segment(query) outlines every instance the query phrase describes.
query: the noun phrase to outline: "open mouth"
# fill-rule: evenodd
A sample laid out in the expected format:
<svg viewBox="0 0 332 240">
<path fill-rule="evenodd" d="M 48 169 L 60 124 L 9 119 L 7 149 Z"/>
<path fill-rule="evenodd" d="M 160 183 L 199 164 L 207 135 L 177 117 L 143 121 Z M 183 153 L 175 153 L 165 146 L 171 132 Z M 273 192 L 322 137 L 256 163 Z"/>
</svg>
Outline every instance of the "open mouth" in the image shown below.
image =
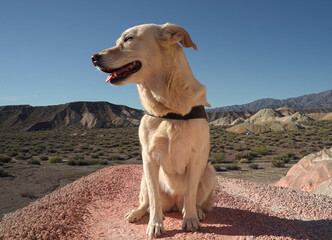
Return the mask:
<svg viewBox="0 0 332 240">
<path fill-rule="evenodd" d="M 133 74 L 140 70 L 142 66 L 141 62 L 137 61 L 135 61 L 116 69 L 103 69 L 101 70 L 110 74 L 107 78 L 105 82 L 110 82 L 113 84 L 123 80 L 132 74 Z"/>
</svg>

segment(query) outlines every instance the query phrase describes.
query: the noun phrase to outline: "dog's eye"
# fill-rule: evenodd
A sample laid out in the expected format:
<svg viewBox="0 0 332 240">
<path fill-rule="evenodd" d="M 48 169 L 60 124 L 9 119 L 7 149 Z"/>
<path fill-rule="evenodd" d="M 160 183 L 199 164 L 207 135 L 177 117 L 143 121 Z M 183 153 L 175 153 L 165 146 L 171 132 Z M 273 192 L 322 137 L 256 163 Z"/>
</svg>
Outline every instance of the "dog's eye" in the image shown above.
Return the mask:
<svg viewBox="0 0 332 240">
<path fill-rule="evenodd" d="M 127 42 L 133 39 L 133 37 L 126 37 L 124 40 L 124 42 Z"/>
</svg>

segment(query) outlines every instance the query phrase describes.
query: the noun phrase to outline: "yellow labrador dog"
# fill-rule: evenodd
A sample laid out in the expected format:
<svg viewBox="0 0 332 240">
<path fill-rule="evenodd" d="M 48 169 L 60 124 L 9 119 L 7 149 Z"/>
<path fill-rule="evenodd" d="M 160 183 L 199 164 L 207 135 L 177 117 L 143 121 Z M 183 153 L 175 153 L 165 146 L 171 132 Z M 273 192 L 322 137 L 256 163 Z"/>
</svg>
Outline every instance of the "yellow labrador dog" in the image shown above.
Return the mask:
<svg viewBox="0 0 332 240">
<path fill-rule="evenodd" d="M 128 213 L 126 218 L 130 222 L 138 221 L 149 212 L 150 216 L 146 234 L 155 237 L 161 236 L 164 231 L 163 220 L 163 212 L 174 211 L 183 211 L 183 230 L 194 231 L 200 229 L 200 221 L 206 217 L 204 213 L 211 210 L 214 198 L 216 181 L 214 168 L 207 162 L 210 148 L 209 137 L 209 127 L 206 117 L 204 106 L 209 106 L 206 100 L 206 88 L 195 79 L 182 48 L 178 43 L 187 48 L 197 48 L 186 31 L 177 25 L 167 23 L 163 25 L 149 24 L 137 26 L 126 30 L 116 42 L 116 46 L 102 51 L 92 56 L 92 62 L 98 69 L 109 74 L 106 81 L 118 86 L 128 83 L 136 83 L 141 101 L 146 113 L 141 122 L 139 129 L 139 138 L 142 146 L 143 166 L 143 174 L 139 198 L 140 204 L 138 208 Z"/>
</svg>

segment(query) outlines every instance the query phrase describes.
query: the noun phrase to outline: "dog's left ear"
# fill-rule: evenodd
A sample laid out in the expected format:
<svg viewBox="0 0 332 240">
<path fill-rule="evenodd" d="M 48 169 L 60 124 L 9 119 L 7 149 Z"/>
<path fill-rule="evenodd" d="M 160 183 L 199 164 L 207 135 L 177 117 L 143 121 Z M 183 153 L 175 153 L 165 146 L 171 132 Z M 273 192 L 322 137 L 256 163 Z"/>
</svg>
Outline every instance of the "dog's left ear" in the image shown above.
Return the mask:
<svg viewBox="0 0 332 240">
<path fill-rule="evenodd" d="M 160 37 L 159 35 L 161 41 L 165 43 L 174 44 L 178 42 L 180 42 L 183 46 L 184 47 L 188 48 L 193 47 L 197 52 L 197 47 L 195 43 L 192 41 L 190 36 L 188 32 L 182 28 L 174 24 L 167 23 L 163 25 L 161 25 Z"/>
</svg>

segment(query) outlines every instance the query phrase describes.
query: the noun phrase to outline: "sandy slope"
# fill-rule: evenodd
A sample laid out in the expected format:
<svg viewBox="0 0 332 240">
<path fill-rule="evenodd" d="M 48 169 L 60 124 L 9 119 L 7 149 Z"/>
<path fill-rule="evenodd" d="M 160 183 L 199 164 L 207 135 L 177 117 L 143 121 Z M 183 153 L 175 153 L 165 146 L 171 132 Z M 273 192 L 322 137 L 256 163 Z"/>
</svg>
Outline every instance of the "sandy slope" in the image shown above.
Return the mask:
<svg viewBox="0 0 332 240">
<path fill-rule="evenodd" d="M 117 166 L 103 169 L 86 177 L 80 179 L 38 200 L 27 207 L 5 216 L 0 225 L 0 239 L 146 239 L 145 232 L 148 220 L 147 216 L 135 224 L 130 224 L 125 221 L 124 216 L 128 211 L 137 206 L 141 172 L 141 166 Z M 215 207 L 202 223 L 202 231 L 195 233 L 184 233 L 181 229 L 182 217 L 180 213 L 172 213 L 166 214 L 164 222 L 166 230 L 165 239 L 321 239 L 331 239 L 332 233 L 332 198 L 284 188 L 264 185 L 241 180 L 219 178 Z"/>
</svg>

